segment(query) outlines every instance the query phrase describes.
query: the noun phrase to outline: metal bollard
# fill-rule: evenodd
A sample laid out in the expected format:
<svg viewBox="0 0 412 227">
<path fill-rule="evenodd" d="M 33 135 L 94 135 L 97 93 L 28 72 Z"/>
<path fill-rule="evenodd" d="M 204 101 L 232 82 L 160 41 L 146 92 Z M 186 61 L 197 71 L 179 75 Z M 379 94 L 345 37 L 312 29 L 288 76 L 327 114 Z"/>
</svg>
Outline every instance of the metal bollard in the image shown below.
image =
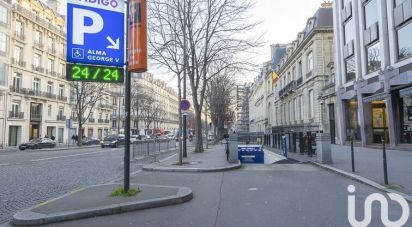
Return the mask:
<svg viewBox="0 0 412 227">
<path fill-rule="evenodd" d="M 384 181 L 387 186 L 388 184 L 388 180 L 387 167 L 386 150 L 386 144 L 385 137 L 382 137 L 383 153 L 383 163 L 384 177 Z"/>
<path fill-rule="evenodd" d="M 352 168 L 352 172 L 355 172 L 355 168 L 354 157 L 354 148 L 353 139 L 353 135 L 351 138 L 351 158 Z"/>
</svg>

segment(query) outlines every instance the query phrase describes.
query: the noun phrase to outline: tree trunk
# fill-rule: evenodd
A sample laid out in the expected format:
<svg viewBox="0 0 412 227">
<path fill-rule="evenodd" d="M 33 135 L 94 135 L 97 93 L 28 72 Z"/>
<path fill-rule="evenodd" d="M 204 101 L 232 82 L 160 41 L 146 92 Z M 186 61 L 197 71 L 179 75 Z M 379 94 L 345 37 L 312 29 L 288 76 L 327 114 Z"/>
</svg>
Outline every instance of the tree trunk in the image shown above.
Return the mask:
<svg viewBox="0 0 412 227">
<path fill-rule="evenodd" d="M 200 112 L 198 108 L 195 108 L 195 139 L 196 137 L 195 151 L 196 153 L 200 153 L 204 151 L 203 146 L 202 130 L 201 123 L 202 125 L 201 118 L 201 109 Z"/>
<path fill-rule="evenodd" d="M 77 138 L 78 136 L 77 144 L 78 146 L 82 146 L 82 125 L 83 125 L 80 119 L 79 122 L 78 127 L 79 125 L 77 136 L 78 134 Z"/>
</svg>

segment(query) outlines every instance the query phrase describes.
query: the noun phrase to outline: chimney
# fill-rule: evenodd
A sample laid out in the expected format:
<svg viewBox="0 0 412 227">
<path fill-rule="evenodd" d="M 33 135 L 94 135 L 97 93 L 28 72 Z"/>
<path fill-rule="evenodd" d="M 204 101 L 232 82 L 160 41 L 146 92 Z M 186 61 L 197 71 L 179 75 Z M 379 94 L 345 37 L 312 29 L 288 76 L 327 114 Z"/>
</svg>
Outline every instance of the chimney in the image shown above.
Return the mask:
<svg viewBox="0 0 412 227">
<path fill-rule="evenodd" d="M 51 9 L 60 14 L 61 7 L 61 3 L 60 0 L 48 0 L 47 3 L 47 4 Z"/>
</svg>

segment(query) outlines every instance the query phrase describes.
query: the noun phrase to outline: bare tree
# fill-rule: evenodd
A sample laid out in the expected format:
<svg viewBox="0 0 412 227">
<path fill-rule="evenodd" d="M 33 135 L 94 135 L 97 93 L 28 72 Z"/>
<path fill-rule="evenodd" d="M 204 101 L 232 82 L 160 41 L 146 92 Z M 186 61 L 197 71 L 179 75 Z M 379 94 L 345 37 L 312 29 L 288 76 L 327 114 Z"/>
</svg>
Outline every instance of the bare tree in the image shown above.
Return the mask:
<svg viewBox="0 0 412 227">
<path fill-rule="evenodd" d="M 235 99 L 232 95 L 235 88 L 235 83 L 232 77 L 225 73 L 226 74 L 216 77 L 212 78 L 207 85 L 207 95 L 208 99 L 207 101 L 208 107 L 211 113 L 211 120 L 214 126 L 215 143 L 221 139 L 226 131 L 224 128 L 224 124 L 225 120 L 233 121 L 234 113 L 231 107 L 234 103 Z"/>
<path fill-rule="evenodd" d="M 187 74 L 189 80 L 193 106 L 195 113 L 195 131 L 196 141 L 195 152 L 203 152 L 202 130 L 201 119 L 202 110 L 205 97 L 207 81 L 215 76 L 219 75 L 224 70 L 230 68 L 242 69 L 251 62 L 241 57 L 246 52 L 251 52 L 251 49 L 259 45 L 256 39 L 253 38 L 251 30 L 255 27 L 256 23 L 251 23 L 250 18 L 247 14 L 252 5 L 248 0 L 157 0 L 157 4 L 164 7 L 154 8 L 156 16 L 163 19 L 155 26 L 159 28 L 157 34 L 161 37 L 162 42 L 152 43 L 155 50 L 159 51 L 164 49 L 170 45 L 177 49 L 175 52 L 179 57 L 179 67 L 181 64 L 181 54 L 183 54 L 183 75 Z M 171 29 L 161 29 L 167 26 Z M 213 64 L 214 70 L 210 70 Z"/>
<path fill-rule="evenodd" d="M 93 113 L 97 103 L 99 101 L 103 99 L 105 89 L 107 85 L 103 83 L 79 82 L 71 82 L 70 86 L 74 94 L 75 101 L 74 108 L 75 116 L 73 116 L 78 122 L 78 140 L 77 142 L 80 147 L 82 144 L 82 137 L 84 132 L 82 130 L 83 126 L 87 121 Z"/>
<path fill-rule="evenodd" d="M 178 93 L 178 103 L 180 103 L 182 98 L 182 92 L 181 85 L 183 70 L 183 43 L 182 39 L 183 33 L 181 19 L 180 5 L 181 1 L 177 0 L 153 0 L 149 2 L 149 41 L 148 39 L 150 57 L 154 60 L 156 64 L 174 73 L 177 79 Z M 179 107 L 179 139 L 182 135 L 182 113 Z M 182 143 L 179 143 L 179 164 L 182 164 Z"/>
</svg>

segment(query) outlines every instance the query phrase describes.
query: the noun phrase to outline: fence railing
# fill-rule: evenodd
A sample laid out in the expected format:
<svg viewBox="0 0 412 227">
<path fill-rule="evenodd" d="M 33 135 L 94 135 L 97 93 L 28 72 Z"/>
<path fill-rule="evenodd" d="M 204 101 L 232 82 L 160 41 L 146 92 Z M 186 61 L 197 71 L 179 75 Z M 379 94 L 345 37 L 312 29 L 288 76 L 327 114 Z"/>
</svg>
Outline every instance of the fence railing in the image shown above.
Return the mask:
<svg viewBox="0 0 412 227">
<path fill-rule="evenodd" d="M 154 158 L 154 161 L 157 161 L 157 158 L 160 154 L 168 152 L 176 152 L 178 149 L 178 145 L 176 141 L 174 140 L 163 139 L 159 139 L 157 140 L 144 140 L 134 141 L 132 145 L 132 150 L 131 154 L 133 159 L 140 159 L 150 157 Z"/>
</svg>

